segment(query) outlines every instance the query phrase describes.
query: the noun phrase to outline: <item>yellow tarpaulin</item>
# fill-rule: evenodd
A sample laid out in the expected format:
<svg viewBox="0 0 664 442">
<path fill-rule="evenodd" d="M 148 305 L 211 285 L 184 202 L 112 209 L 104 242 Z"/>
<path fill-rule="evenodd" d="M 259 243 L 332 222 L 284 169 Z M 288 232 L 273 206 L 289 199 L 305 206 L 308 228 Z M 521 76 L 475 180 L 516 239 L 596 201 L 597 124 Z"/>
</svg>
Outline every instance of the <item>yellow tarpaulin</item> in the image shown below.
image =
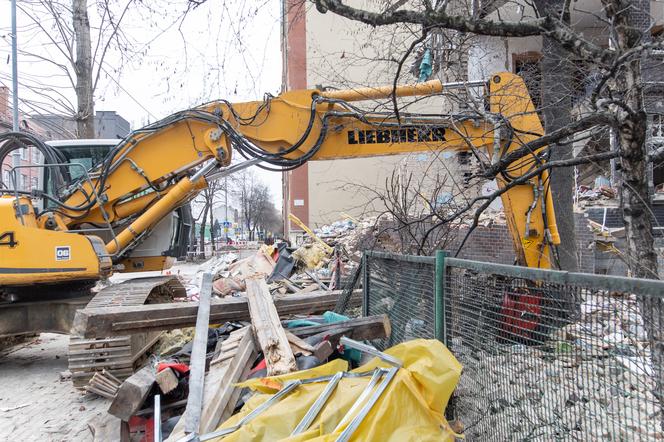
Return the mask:
<svg viewBox="0 0 664 442">
<path fill-rule="evenodd" d="M 355 432 L 351 440 L 360 441 L 437 441 L 454 440 L 454 434 L 444 417 L 444 410 L 461 374 L 461 365 L 443 344 L 436 340 L 419 339 L 400 344 L 384 352 L 402 360 L 404 364 Z M 334 441 L 347 425 L 332 433 L 335 428 L 367 385 L 370 377 L 344 377 L 308 430 L 296 436 L 289 436 L 328 383 L 322 382 L 301 385 L 281 400 L 233 433 L 217 440 L 230 441 L 314 441 L 321 442 Z M 243 417 L 268 399 L 288 381 L 296 379 L 306 379 L 335 374 L 348 368 L 344 360 L 335 360 L 327 364 L 308 370 L 270 378 L 254 379 L 241 384 L 259 392 L 248 401 L 240 412 L 223 423 L 219 428 L 232 427 Z M 359 373 L 370 371 L 377 367 L 390 368 L 387 364 L 375 358 L 368 363 L 352 371 Z"/>
</svg>

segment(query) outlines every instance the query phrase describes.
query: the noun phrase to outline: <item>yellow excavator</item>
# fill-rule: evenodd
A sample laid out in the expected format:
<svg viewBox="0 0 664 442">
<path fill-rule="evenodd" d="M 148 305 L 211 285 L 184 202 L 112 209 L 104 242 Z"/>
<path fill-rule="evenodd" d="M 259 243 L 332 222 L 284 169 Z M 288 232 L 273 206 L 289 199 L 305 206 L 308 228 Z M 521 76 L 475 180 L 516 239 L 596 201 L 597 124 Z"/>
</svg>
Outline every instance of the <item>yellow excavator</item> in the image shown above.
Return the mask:
<svg viewBox="0 0 664 442">
<path fill-rule="evenodd" d="M 277 171 L 290 170 L 310 161 L 446 150 L 461 151 L 484 150 L 494 163 L 544 133 L 525 83 L 520 77 L 510 73 L 498 73 L 484 82 L 446 85 L 435 81 L 406 86 L 324 91 L 314 90 L 291 91 L 256 102 L 236 103 L 220 100 L 174 114 L 131 133 L 111 150 L 94 168 L 72 172 L 73 164 L 66 164 L 41 142 L 21 134 L 1 135 L 0 142 L 23 137 L 18 145 L 35 144 L 47 159 L 43 166 L 49 181 L 43 192 L 22 192 L 0 186 L 0 295 L 13 302 L 29 301 L 31 294 L 40 293 L 40 300 L 58 299 L 113 273 L 168 269 L 173 259 L 162 254 L 136 257 L 131 254 L 153 232 L 162 219 L 191 200 L 212 181 L 251 165 Z M 519 264 L 539 268 L 551 268 L 551 247 L 559 243 L 548 177 L 546 171 L 508 189 L 501 196 Z M 468 86 L 485 90 L 486 116 L 403 113 L 397 118 L 393 113 L 364 111 L 354 102 L 396 97 L 441 95 L 448 90 Z M 534 152 L 510 164 L 497 180 L 501 188 L 539 166 L 546 158 Z M 230 163 L 235 156 L 244 161 Z"/>
</svg>

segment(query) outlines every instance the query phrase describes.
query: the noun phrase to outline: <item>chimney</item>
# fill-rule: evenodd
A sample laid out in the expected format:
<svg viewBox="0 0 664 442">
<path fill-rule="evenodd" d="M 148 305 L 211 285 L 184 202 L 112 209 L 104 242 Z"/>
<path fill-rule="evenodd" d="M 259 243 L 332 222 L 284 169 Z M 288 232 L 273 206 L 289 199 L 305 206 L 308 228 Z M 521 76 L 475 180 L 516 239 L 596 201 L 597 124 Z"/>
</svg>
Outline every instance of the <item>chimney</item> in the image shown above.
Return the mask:
<svg viewBox="0 0 664 442">
<path fill-rule="evenodd" d="M 0 86 L 0 118 L 9 118 L 10 111 L 9 106 L 9 88 L 5 86 Z"/>
</svg>

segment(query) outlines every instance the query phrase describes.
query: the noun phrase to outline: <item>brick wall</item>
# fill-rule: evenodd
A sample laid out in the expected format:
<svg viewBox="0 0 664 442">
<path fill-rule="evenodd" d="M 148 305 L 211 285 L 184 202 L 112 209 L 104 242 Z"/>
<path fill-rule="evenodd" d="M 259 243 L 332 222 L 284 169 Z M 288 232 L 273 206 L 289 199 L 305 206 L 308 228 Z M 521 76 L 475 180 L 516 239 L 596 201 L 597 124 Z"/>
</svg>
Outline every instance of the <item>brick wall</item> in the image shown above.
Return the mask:
<svg viewBox="0 0 664 442">
<path fill-rule="evenodd" d="M 505 224 L 495 224 L 489 227 L 485 226 L 478 226 L 470 236 L 459 254 L 460 258 L 505 264 L 514 264 L 515 258 L 511 236 Z M 580 271 L 591 273 L 595 271 L 595 252 L 593 246 L 593 235 L 587 227 L 587 220 L 583 214 L 575 214 L 577 245 L 577 252 L 579 259 Z M 459 230 L 457 240 L 448 249 L 454 251 L 467 232 L 465 228 Z"/>
<path fill-rule="evenodd" d="M 503 264 L 515 264 L 515 256 L 510 235 L 506 225 L 495 224 L 492 226 L 479 226 L 473 231 L 459 254 L 460 258 L 491 262 Z M 448 250 L 456 250 L 459 244 L 467 233 L 467 228 L 459 230 L 457 239 L 453 245 Z"/>
</svg>

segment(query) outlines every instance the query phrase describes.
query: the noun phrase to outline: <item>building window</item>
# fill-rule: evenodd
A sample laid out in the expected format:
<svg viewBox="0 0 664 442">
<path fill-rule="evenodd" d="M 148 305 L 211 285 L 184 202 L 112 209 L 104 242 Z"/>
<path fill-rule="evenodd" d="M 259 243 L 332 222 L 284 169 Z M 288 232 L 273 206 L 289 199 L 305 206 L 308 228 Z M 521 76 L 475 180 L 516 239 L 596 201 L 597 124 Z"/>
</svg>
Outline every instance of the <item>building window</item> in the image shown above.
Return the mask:
<svg viewBox="0 0 664 442">
<path fill-rule="evenodd" d="M 35 148 L 32 151 L 32 160 L 33 164 L 40 164 L 41 162 L 41 154 L 39 150 Z"/>
<path fill-rule="evenodd" d="M 20 155 L 21 160 L 28 160 L 28 149 L 22 148 L 23 149 L 19 149 Z"/>
<path fill-rule="evenodd" d="M 515 54 L 512 55 L 513 67 L 513 72 L 523 78 L 536 109 L 540 109 L 542 100 L 541 99 L 541 80 L 542 76 L 541 69 L 541 61 L 542 55 L 538 52 L 525 52 L 527 53 Z"/>
<path fill-rule="evenodd" d="M 21 174 L 21 178 L 20 189 L 25 191 L 29 190 L 28 185 L 29 187 L 29 177 L 25 174 Z"/>
<path fill-rule="evenodd" d="M 38 188 L 38 178 L 36 177 L 31 177 L 30 179 L 31 185 L 31 189 L 29 190 L 37 190 Z"/>
</svg>

